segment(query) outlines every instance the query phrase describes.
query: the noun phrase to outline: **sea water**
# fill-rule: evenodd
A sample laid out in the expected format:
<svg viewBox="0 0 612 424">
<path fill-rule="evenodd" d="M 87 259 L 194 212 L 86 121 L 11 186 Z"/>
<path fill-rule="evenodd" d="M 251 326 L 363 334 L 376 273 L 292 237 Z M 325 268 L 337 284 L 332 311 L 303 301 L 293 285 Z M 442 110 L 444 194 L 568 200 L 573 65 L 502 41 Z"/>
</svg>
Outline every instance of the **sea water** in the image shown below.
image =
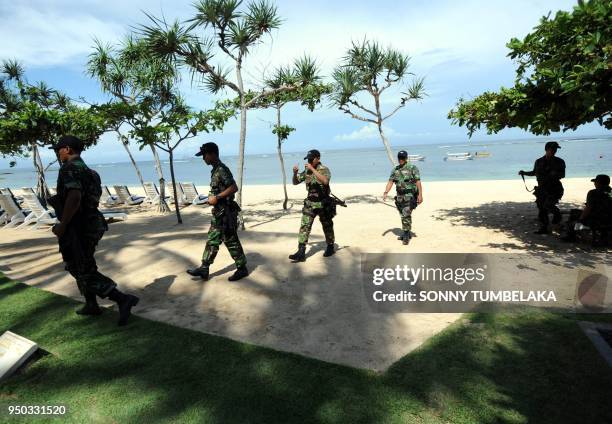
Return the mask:
<svg viewBox="0 0 612 424">
<path fill-rule="evenodd" d="M 424 155 L 426 160 L 414 162 L 419 169 L 423 181 L 491 180 L 496 179 L 515 179 L 519 170 L 531 170 L 536 159 L 544 154 L 544 143 L 548 140 L 539 138 L 513 141 L 493 141 L 486 143 L 399 145 L 393 147 L 394 152 L 404 149 L 410 154 Z M 321 145 L 312 145 L 321 151 L 323 163 L 331 169 L 333 182 L 341 183 L 362 182 L 383 182 L 387 180 L 392 168 L 383 148 L 343 150 L 327 150 Z M 610 175 L 612 171 L 612 136 L 606 137 L 575 139 L 557 139 L 562 147 L 556 155 L 566 160 L 566 177 L 592 177 L 601 173 Z M 244 184 L 277 184 L 282 182 L 280 165 L 276 151 L 266 154 L 247 155 L 245 159 Z M 90 165 L 99 173 L 104 185 L 140 185 L 131 162 Z M 175 160 L 175 172 L 177 181 L 190 181 L 198 185 L 208 185 L 210 178 L 210 167 L 205 166 L 201 158 L 192 157 Z M 34 186 L 36 181 L 33 169 L 13 169 L 0 170 L 0 186 L 17 188 Z M 288 183 L 291 182 L 292 168 L 295 163 L 303 168 L 305 152 L 286 152 L 284 156 Z M 462 161 L 445 161 L 446 153 L 488 152 L 491 156 Z M 139 166 L 145 181 L 157 181 L 153 161 L 140 161 Z M 237 172 L 237 156 L 221 156 L 222 161 L 228 165 L 236 178 Z M 46 175 L 51 187 L 55 184 L 58 169 L 55 165 L 47 171 Z M 169 162 L 162 158 L 166 181 L 170 181 Z M 83 156 L 87 163 L 86 151 Z"/>
</svg>

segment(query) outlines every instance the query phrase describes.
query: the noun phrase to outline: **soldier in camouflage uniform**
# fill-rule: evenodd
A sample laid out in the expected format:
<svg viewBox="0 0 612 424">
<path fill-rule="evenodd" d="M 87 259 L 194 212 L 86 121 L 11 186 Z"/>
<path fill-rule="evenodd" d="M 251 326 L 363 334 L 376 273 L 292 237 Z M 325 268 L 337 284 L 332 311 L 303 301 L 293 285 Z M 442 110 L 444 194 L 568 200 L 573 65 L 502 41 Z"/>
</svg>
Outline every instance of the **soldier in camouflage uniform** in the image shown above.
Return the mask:
<svg viewBox="0 0 612 424">
<path fill-rule="evenodd" d="M 211 175 L 211 185 L 208 202 L 213 207 L 211 223 L 208 234 L 208 239 L 204 250 L 200 267 L 187 270 L 190 275 L 200 277 L 206 281 L 209 277 L 209 267 L 213 263 L 222 242 L 225 244 L 237 267 L 236 272 L 227 279 L 231 281 L 236 281 L 248 276 L 248 271 L 246 265 L 247 261 L 237 234 L 239 205 L 234 200 L 234 194 L 239 190 L 228 167 L 219 160 L 218 146 L 213 142 L 203 144 L 196 156 L 202 156 L 206 164 L 212 166 Z"/>
<path fill-rule="evenodd" d="M 411 164 L 407 161 L 408 156 L 407 152 L 402 150 L 398 154 L 399 165 L 393 169 L 383 195 L 383 201 L 386 201 L 388 193 L 395 183 L 396 189 L 395 203 L 400 215 L 402 224 L 403 234 L 398 239 L 403 241 L 404 246 L 408 244 L 411 238 L 412 212 L 423 201 L 422 194 L 422 189 L 419 170 L 415 165 Z"/>
<path fill-rule="evenodd" d="M 540 222 L 540 228 L 534 233 L 539 234 L 549 234 L 549 214 L 552 213 L 553 217 L 552 223 L 557 224 L 561 222 L 562 218 L 560 211 L 557 205 L 564 193 L 564 189 L 560 180 L 564 178 L 566 166 L 564 160 L 555 156 L 557 151 L 560 147 L 557 142 L 552 141 L 545 144 L 545 155 L 535 161 L 533 170 L 527 172 L 523 170 L 519 171 L 519 175 L 536 176 L 538 184 L 534 191 L 536 198 L 536 204 L 538 208 L 538 218 Z"/>
<path fill-rule="evenodd" d="M 293 167 L 293 184 L 296 185 L 304 182 L 308 191 L 308 195 L 304 202 L 304 206 L 302 212 L 302 218 L 298 238 L 298 251 L 288 257 L 290 259 L 297 262 L 305 261 L 305 247 L 308 240 L 315 217 L 318 216 L 322 225 L 327 245 L 326 249 L 323 256 L 328 257 L 335 253 L 334 245 L 335 239 L 332 219 L 335 214 L 335 208 L 330 197 L 330 189 L 329 184 L 331 176 L 329 169 L 320 162 L 320 152 L 317 150 L 310 150 L 304 159 L 308 161 L 304 170 L 300 173 L 297 165 Z"/>
<path fill-rule="evenodd" d="M 138 302 L 140 298 L 119 291 L 115 282 L 98 271 L 94 255 L 96 246 L 108 228 L 105 219 L 98 209 L 99 200 L 102 192 L 99 175 L 85 164 L 80 155 L 84 147 L 81 140 L 72 136 L 64 136 L 53 147 L 62 166 L 59 171 L 57 183 L 57 194 L 47 200 L 54 207 L 59 221 L 53 228 L 53 232 L 58 238 L 59 248 L 65 263 L 65 268 L 76 280 L 80 292 L 85 297 L 86 305 L 76 312 L 81 315 L 99 315 L 102 311 L 97 302 L 96 296 L 110 299 L 117 302 L 120 315 L 118 325 L 126 325 L 132 309 Z"/>
</svg>

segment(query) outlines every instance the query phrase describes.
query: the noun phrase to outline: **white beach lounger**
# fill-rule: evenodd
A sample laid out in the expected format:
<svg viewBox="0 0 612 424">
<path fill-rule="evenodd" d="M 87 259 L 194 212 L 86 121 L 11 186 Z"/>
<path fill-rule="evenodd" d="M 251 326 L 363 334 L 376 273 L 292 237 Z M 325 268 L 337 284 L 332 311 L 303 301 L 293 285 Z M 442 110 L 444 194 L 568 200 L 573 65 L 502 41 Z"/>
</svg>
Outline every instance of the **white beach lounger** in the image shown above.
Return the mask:
<svg viewBox="0 0 612 424">
<path fill-rule="evenodd" d="M 108 206 L 112 206 L 120 202 L 118 196 L 112 195 L 110 191 L 106 185 L 102 185 L 102 194 L 100 199 L 100 203 L 105 205 Z"/>
<path fill-rule="evenodd" d="M 158 202 L 160 194 L 156 184 L 148 182 L 149 183 L 144 183 L 144 187 L 145 191 L 147 197 L 146 197 L 145 201 L 150 203 L 153 204 Z M 166 200 L 170 199 L 168 198 L 170 197 L 166 196 Z"/>
<path fill-rule="evenodd" d="M 23 201 L 23 197 L 19 196 L 15 196 L 13 192 L 12 192 L 10 188 L 6 187 L 7 188 L 0 188 L 0 194 L 12 196 L 15 201 L 19 204 L 21 204 Z"/>
<path fill-rule="evenodd" d="M 0 217 L 0 221 L 6 223 L 5 228 L 9 228 L 14 227 L 22 223 L 26 218 L 26 213 L 21 209 L 12 196 L 3 194 L 0 194 L 0 207 L 4 210 L 4 214 Z"/>
<path fill-rule="evenodd" d="M 177 182 L 176 184 L 177 190 L 177 197 L 179 204 L 183 205 L 187 205 L 191 204 L 191 201 L 187 200 L 187 198 L 181 186 L 181 184 Z M 172 203 L 174 203 L 174 192 L 172 183 L 171 181 L 166 185 L 167 187 L 167 192 L 169 195 L 171 204 Z"/>
<path fill-rule="evenodd" d="M 138 205 L 142 203 L 145 199 L 145 197 L 132 195 L 126 185 L 120 186 L 115 185 L 114 188 L 120 202 L 129 205 Z"/>
<path fill-rule="evenodd" d="M 185 183 L 180 183 L 180 187 L 184 193 L 186 201 L 191 203 L 194 205 L 201 205 L 208 204 L 207 202 L 208 196 L 199 194 L 194 183 L 190 182 L 183 182 Z"/>
<path fill-rule="evenodd" d="M 124 221 L 128 219 L 128 214 L 121 212 L 110 211 L 104 210 L 100 210 L 100 211 L 103 215 L 106 221 L 113 220 L 119 220 Z"/>
<path fill-rule="evenodd" d="M 45 208 L 40 202 L 40 201 L 32 189 L 24 188 L 24 205 L 31 210 L 31 213 L 27 215 L 24 221 L 16 228 L 19 228 L 33 223 L 35 225 L 30 229 L 38 229 L 42 223 L 43 224 L 52 225 L 58 222 L 53 212 Z"/>
</svg>

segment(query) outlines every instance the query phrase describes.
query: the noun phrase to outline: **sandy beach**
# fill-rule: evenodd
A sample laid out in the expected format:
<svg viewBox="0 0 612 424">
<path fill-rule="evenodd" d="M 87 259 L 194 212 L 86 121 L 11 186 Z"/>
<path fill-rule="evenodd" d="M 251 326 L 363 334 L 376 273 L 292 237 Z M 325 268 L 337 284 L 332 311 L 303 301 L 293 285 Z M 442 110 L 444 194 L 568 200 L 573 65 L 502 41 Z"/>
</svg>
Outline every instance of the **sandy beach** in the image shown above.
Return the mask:
<svg viewBox="0 0 612 424">
<path fill-rule="evenodd" d="M 175 214 L 158 215 L 148 206 L 118 208 L 129 213 L 128 221 L 113 223 L 101 242 L 96 256 L 100 270 L 115 279 L 122 288 L 141 296 L 141 302 L 134 310 L 138 315 L 176 325 L 328 361 L 381 371 L 459 318 L 462 314 L 377 314 L 369 309 L 360 284 L 360 257 L 361 253 L 451 252 L 512 253 L 516 259 L 508 263 L 509 271 L 524 279 L 539 278 L 551 286 L 560 287 L 571 302 L 579 269 L 609 269 L 610 263 L 606 252 L 592 250 L 587 244 L 564 244 L 557 235 L 541 236 L 532 233 L 537 227 L 534 199 L 518 178 L 511 181 L 480 181 L 424 182 L 424 202 L 413 214 L 413 239 L 408 247 L 398 241 L 400 221 L 392 201 L 383 204 L 381 198 L 385 183 L 332 184 L 332 192 L 347 201 L 348 208 L 339 208 L 334 222 L 338 252 L 328 259 L 322 256 L 325 245 L 320 223 L 315 221 L 305 263 L 293 264 L 286 257 L 296 250 L 302 199 L 305 193 L 304 186 L 289 186 L 290 210 L 282 211 L 282 189 L 280 185 L 257 185 L 244 187 L 245 230 L 239 233 L 249 262 L 250 276 L 236 284 L 226 281 L 235 268 L 226 248 L 222 247 L 211 272 L 212 279 L 205 283 L 184 273 L 186 268 L 199 263 L 210 218 L 210 208 L 191 206 L 182 209 L 184 224 L 177 226 Z M 75 282 L 63 269 L 55 238 L 49 230 L 0 229 L 0 271 L 27 284 L 81 300 Z M 564 179 L 565 193 L 560 206 L 564 210 L 582 205 L 592 184 L 588 178 Z M 132 192 L 142 193 L 142 189 L 133 186 Z M 202 194 L 207 192 L 207 187 L 197 187 Z"/>
</svg>

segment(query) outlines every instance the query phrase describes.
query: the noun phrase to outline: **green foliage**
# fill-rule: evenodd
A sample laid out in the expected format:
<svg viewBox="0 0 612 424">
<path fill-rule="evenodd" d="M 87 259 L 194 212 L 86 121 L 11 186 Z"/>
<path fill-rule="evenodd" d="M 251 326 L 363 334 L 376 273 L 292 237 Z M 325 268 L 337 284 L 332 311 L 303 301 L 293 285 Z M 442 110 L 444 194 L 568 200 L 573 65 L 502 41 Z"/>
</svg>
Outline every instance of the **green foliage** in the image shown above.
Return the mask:
<svg viewBox="0 0 612 424">
<path fill-rule="evenodd" d="M 66 96 L 56 90 L 49 88 L 43 81 L 36 84 L 31 84 L 26 81 L 22 65 L 15 61 L 4 61 L 0 68 L 0 153 L 4 156 L 14 156 L 27 155 L 33 144 L 41 146 L 48 145 L 55 143 L 59 137 L 69 134 L 80 137 L 87 146 L 95 144 L 108 125 L 105 117 L 94 108 L 81 106 L 74 103 Z"/>
<path fill-rule="evenodd" d="M 272 133 L 276 135 L 280 141 L 281 142 L 287 139 L 292 132 L 296 130 L 296 129 L 290 126 L 286 125 L 274 125 L 273 130 L 272 128 Z"/>
<path fill-rule="evenodd" d="M 510 88 L 502 88 L 497 92 L 486 92 L 471 100 L 460 99 L 448 116 L 454 124 L 467 127 L 470 136 L 484 124 L 489 134 L 508 128 L 517 127 L 539 135 L 546 135 L 552 132 L 574 130 L 580 125 L 595 121 L 609 129 L 612 128 L 612 27 L 611 23 L 612 1 L 608 0 L 579 1 L 572 12 L 558 11 L 552 19 L 548 16 L 542 18 L 538 26 L 522 40 L 514 38 L 506 45 L 510 50 L 509 57 L 517 62 L 515 85 Z"/>
</svg>

